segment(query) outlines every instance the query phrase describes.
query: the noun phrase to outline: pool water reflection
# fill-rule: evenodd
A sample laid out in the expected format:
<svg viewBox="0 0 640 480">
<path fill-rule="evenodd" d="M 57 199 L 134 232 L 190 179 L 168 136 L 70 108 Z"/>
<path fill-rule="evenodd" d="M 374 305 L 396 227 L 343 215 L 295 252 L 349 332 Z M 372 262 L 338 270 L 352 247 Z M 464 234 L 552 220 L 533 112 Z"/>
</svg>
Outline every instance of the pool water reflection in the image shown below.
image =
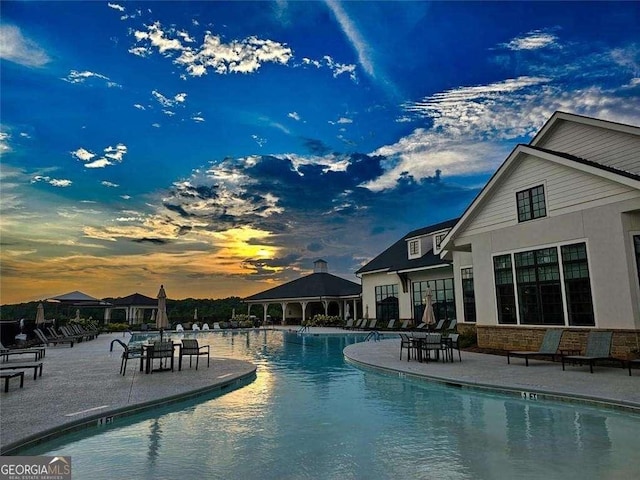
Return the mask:
<svg viewBox="0 0 640 480">
<path fill-rule="evenodd" d="M 531 479 L 569 479 L 638 478 L 640 463 L 636 448 L 640 425 L 640 416 L 573 405 L 544 402 L 528 402 L 517 398 L 473 392 L 363 371 L 343 362 L 342 348 L 364 337 L 360 336 L 299 336 L 290 332 L 250 331 L 198 333 L 199 342 L 211 345 L 212 356 L 247 359 L 258 365 L 257 380 L 241 389 L 217 397 L 160 408 L 144 415 L 122 419 L 105 429 L 73 434 L 21 454 L 72 455 L 73 478 L 200 479 L 487 479 L 508 478 Z M 167 374 L 167 381 L 179 381 L 179 373 Z"/>
</svg>

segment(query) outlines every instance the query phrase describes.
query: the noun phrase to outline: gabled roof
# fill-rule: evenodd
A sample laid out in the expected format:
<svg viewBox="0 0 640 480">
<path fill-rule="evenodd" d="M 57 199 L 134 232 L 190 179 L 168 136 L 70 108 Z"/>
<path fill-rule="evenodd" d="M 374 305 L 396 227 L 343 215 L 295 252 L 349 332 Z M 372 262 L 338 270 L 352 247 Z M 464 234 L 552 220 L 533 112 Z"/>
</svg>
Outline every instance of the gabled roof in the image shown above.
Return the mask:
<svg viewBox="0 0 640 480">
<path fill-rule="evenodd" d="M 102 301 L 99 299 L 91 296 L 79 291 L 75 291 L 49 298 L 48 297 L 47 301 L 52 302 L 56 302 L 63 303 L 69 305 L 75 305 L 79 306 L 84 305 L 90 306 L 88 305 L 106 305 L 107 303 Z"/>
<path fill-rule="evenodd" d="M 640 128 L 635 126 L 584 116 L 560 111 L 556 111 L 529 143 L 530 146 L 536 146 L 544 140 L 553 130 L 555 126 L 563 121 L 569 121 L 576 123 L 604 128 L 620 132 L 640 135 Z"/>
<path fill-rule="evenodd" d="M 620 183 L 633 188 L 640 190 L 640 176 L 634 173 L 622 170 L 562 152 L 555 151 L 534 146 L 534 142 L 539 143 L 543 131 L 548 132 L 551 125 L 560 119 L 609 128 L 615 127 L 617 131 L 622 131 L 623 127 L 630 127 L 624 130 L 637 135 L 640 134 L 640 128 L 560 112 L 556 112 L 534 139 L 529 145 L 518 144 L 494 174 L 465 211 L 459 221 L 442 241 L 442 258 L 446 256 L 446 251 L 451 249 L 451 243 L 460 232 L 464 230 L 473 217 L 476 211 L 484 204 L 490 193 L 500 181 L 517 163 L 516 159 L 523 154 L 531 155 Z"/>
<path fill-rule="evenodd" d="M 138 293 L 135 293 L 124 297 L 113 299 L 111 303 L 115 306 L 157 306 L 159 299 L 146 296 Z"/>
<path fill-rule="evenodd" d="M 286 283 L 282 285 L 245 298 L 243 301 L 248 302 L 266 300 L 305 298 L 334 297 L 342 297 L 358 295 L 361 293 L 361 285 L 325 272 L 317 272 Z"/>
<path fill-rule="evenodd" d="M 453 227 L 458 220 L 457 218 L 411 231 L 364 266 L 357 270 L 356 274 L 370 273 L 382 271 L 394 272 L 434 266 L 448 264 L 441 259 L 439 255 L 435 254 L 430 250 L 419 258 L 413 259 L 408 259 L 407 242 L 408 239 L 422 236 L 433 233 Z"/>
</svg>

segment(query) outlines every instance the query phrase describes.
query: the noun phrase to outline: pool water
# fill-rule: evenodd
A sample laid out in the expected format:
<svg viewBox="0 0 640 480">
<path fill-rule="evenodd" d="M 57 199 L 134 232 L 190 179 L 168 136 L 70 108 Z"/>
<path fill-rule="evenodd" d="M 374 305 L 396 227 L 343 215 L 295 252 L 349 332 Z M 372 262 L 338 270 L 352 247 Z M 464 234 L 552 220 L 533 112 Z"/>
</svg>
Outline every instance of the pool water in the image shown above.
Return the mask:
<svg viewBox="0 0 640 480">
<path fill-rule="evenodd" d="M 360 336 L 299 336 L 295 333 L 272 331 L 198 333 L 199 341 L 212 345 L 212 356 L 245 359 L 257 364 L 257 379 L 243 388 L 219 396 L 176 404 L 118 420 L 106 428 L 80 432 L 40 445 L 22 455 L 71 455 L 73 479 L 324 479 L 627 479 L 640 477 L 640 457 L 637 453 L 640 416 L 619 412 L 551 402 L 527 402 L 518 398 L 480 393 L 360 370 L 345 362 L 341 353 L 345 346 L 364 339 Z M 179 374 L 164 374 L 173 381 L 179 381 Z"/>
</svg>

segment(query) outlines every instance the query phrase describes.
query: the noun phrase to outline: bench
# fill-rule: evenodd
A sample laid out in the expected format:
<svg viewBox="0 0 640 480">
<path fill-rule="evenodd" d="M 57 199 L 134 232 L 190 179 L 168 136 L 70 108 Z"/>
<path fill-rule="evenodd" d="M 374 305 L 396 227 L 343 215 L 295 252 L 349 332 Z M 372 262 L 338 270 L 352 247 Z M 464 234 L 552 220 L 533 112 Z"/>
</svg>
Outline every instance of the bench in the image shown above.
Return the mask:
<svg viewBox="0 0 640 480">
<path fill-rule="evenodd" d="M 20 388 L 23 388 L 24 382 L 24 374 L 25 372 L 21 370 L 7 369 L 0 371 L 0 378 L 5 380 L 4 392 L 8 392 L 9 388 L 9 381 L 11 378 L 20 377 Z"/>
<path fill-rule="evenodd" d="M 34 380 L 36 380 L 39 372 L 39 376 L 42 376 L 43 362 L 39 361 L 40 362 L 8 362 L 0 364 L 0 371 L 8 370 L 23 369 L 33 368 L 34 372 Z"/>
</svg>

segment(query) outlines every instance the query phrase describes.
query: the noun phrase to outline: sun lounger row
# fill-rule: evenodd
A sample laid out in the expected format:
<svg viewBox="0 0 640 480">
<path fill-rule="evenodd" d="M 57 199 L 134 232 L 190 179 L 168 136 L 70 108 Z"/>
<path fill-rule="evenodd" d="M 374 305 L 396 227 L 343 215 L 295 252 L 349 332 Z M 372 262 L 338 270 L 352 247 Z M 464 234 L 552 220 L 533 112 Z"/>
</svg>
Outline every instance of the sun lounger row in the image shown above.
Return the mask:
<svg viewBox="0 0 640 480">
<path fill-rule="evenodd" d="M 398 324 L 396 319 L 389 320 L 386 324 L 375 319 L 358 319 L 360 320 L 349 319 L 343 328 L 350 330 L 365 330 L 406 331 L 411 329 L 409 320 L 405 320 Z M 433 327 L 425 323 L 421 323 L 412 330 L 423 331 L 439 332 L 450 331 L 454 331 L 457 323 L 456 319 L 448 320 L 442 319 Z"/>
<path fill-rule="evenodd" d="M 590 373 L 593 373 L 593 366 L 599 362 L 619 362 L 621 366 L 624 366 L 624 361 L 611 356 L 611 347 L 613 332 L 607 331 L 590 331 L 588 335 L 585 350 L 583 356 L 579 350 L 574 350 L 570 349 L 560 350 L 560 344 L 564 331 L 560 329 L 549 329 L 545 333 L 541 346 L 538 351 L 509 351 L 506 356 L 509 364 L 512 357 L 519 357 L 525 359 L 525 365 L 529 366 L 529 357 L 542 358 L 550 358 L 553 362 L 556 358 L 560 358 L 563 371 L 567 364 L 588 364 L 590 368 Z"/>
</svg>

